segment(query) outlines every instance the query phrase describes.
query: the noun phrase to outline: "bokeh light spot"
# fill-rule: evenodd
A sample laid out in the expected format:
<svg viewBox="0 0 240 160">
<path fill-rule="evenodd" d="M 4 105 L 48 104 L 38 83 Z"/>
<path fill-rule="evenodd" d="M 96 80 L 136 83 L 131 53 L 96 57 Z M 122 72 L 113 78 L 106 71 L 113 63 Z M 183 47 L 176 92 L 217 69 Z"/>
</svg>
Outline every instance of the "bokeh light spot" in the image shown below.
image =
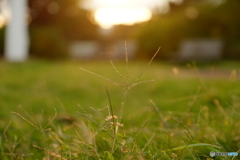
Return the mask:
<svg viewBox="0 0 240 160">
<path fill-rule="evenodd" d="M 58 13 L 60 8 L 58 4 L 58 3 L 55 2 L 51 2 L 51 4 L 50 2 L 47 8 L 47 9 L 50 14 L 57 14 Z"/>
<path fill-rule="evenodd" d="M 95 20 L 99 23 L 101 27 L 107 29 L 107 28 L 111 28 L 114 25 L 122 24 L 131 25 L 138 22 L 143 22 L 149 20 L 151 17 L 152 16 L 151 11 L 145 8 L 101 8 L 97 10 L 94 15 L 95 15 Z"/>
</svg>

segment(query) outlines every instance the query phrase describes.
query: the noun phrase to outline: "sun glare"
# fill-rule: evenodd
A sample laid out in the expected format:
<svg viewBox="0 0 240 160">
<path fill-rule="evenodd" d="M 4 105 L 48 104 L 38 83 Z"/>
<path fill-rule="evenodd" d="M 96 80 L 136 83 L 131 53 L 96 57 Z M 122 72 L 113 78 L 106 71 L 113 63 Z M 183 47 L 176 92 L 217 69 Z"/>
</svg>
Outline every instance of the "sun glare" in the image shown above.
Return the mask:
<svg viewBox="0 0 240 160">
<path fill-rule="evenodd" d="M 0 28 L 3 28 L 6 23 L 6 20 L 4 16 L 0 14 Z"/>
<path fill-rule="evenodd" d="M 152 16 L 151 11 L 145 8 L 99 8 L 101 9 L 97 9 L 94 15 L 95 15 L 95 19 L 100 26 L 105 29 L 108 29 L 115 25 L 122 24 L 131 25 L 138 22 L 143 22 L 149 20 L 151 17 Z"/>
<path fill-rule="evenodd" d="M 128 0 L 98 0 L 99 2 L 104 4 L 111 5 L 117 5 L 126 3 Z"/>
</svg>

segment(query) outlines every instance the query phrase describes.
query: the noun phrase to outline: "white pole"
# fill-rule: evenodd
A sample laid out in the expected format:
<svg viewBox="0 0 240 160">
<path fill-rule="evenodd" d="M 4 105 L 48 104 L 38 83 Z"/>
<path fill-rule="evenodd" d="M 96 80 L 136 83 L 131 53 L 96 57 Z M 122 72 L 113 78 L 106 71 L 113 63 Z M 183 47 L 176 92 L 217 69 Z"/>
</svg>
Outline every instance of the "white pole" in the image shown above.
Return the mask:
<svg viewBox="0 0 240 160">
<path fill-rule="evenodd" d="M 11 16 L 8 24 L 6 29 L 5 42 L 5 57 L 7 61 L 16 62 L 21 62 L 27 59 L 28 53 L 28 46 L 27 17 L 26 19 L 27 11 L 27 0 L 9 0 Z"/>
</svg>

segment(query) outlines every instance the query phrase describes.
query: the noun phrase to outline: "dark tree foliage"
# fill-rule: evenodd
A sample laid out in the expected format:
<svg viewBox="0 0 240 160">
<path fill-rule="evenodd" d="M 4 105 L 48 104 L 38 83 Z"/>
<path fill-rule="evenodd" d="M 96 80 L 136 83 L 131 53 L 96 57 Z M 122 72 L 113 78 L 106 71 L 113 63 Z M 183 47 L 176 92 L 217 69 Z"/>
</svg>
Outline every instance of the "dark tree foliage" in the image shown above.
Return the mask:
<svg viewBox="0 0 240 160">
<path fill-rule="evenodd" d="M 159 46 L 162 46 L 159 56 L 159 58 L 170 58 L 176 56 L 177 50 L 178 52 L 180 42 L 185 39 L 193 38 L 219 39 L 223 40 L 225 45 L 224 56 L 226 58 L 240 58 L 240 29 L 240 20 L 237 16 L 240 10 L 240 0 L 231 0 L 223 1 L 223 3 L 215 3 L 218 1 L 210 0 L 185 0 L 182 4 L 178 5 L 171 4 L 171 10 L 168 14 L 162 15 L 154 15 L 152 19 L 144 26 L 140 28 L 137 32 L 137 39 L 140 47 L 139 50 L 139 57 L 150 57 Z"/>
<path fill-rule="evenodd" d="M 80 2 L 82 1 L 76 0 L 28 0 L 31 18 L 29 27 L 30 29 L 31 45 L 30 52 L 34 55 L 40 57 L 54 58 L 65 57 L 68 55 L 69 45 L 71 42 L 75 41 L 94 40 L 99 38 L 98 33 L 98 26 L 91 22 L 91 13 L 88 11 L 80 7 Z"/>
<path fill-rule="evenodd" d="M 29 2 L 30 12 L 32 19 L 30 26 L 31 27 L 41 27 L 41 26 L 45 27 L 47 26 L 52 27 L 56 27 L 61 30 L 64 36 L 67 40 L 85 40 L 94 39 L 98 38 L 97 30 L 97 26 L 91 22 L 91 19 L 90 12 L 81 8 L 80 7 L 80 1 L 78 0 L 30 0 Z"/>
</svg>

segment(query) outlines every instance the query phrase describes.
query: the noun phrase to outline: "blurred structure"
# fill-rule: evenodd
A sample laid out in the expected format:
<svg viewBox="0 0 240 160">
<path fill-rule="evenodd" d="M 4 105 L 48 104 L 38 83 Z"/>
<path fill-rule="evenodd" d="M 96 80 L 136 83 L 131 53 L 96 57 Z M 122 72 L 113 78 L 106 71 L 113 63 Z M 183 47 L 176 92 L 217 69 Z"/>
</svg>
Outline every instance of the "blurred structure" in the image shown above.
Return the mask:
<svg viewBox="0 0 240 160">
<path fill-rule="evenodd" d="M 161 49 L 157 57 L 162 60 L 176 60 L 177 57 L 180 60 L 206 60 L 229 59 L 240 59 L 240 19 L 235 16 L 239 14 L 240 6 L 240 0 L 234 0 L 170 0 L 165 2 L 169 4 L 169 12 L 162 12 L 160 8 L 151 11 L 153 16 L 149 21 L 138 23 L 131 25 L 122 25 L 124 24 L 114 25 L 111 29 L 105 30 L 101 29 L 94 18 L 94 12 L 83 7 L 84 0 L 29 0 L 28 3 L 24 0 L 10 0 L 17 9 L 13 9 L 14 13 L 19 12 L 20 3 L 24 2 L 29 12 L 28 16 L 29 34 L 31 40 L 31 44 L 29 49 L 30 57 L 54 59 L 64 58 L 89 59 L 98 59 L 102 58 L 119 59 L 124 58 L 125 46 L 125 40 L 127 44 L 128 53 L 131 58 L 150 58 L 156 51 L 160 45 Z M 20 61 L 27 58 L 27 41 L 25 21 L 17 30 L 12 27 L 15 22 L 23 21 L 23 12 L 13 15 L 21 16 L 21 18 L 12 17 L 12 21 L 9 25 L 6 32 L 7 37 L 5 42 L 6 52 L 5 57 L 10 60 L 15 61 Z M 2 54 L 3 37 L 2 35 L 5 31 L 4 24 L 0 31 L 0 54 Z M 24 56 L 12 56 L 16 55 L 15 50 Z M 20 29 L 22 34 L 17 34 L 13 32 L 20 33 Z M 149 3 L 153 2 L 149 0 Z M 24 6 L 20 8 L 24 9 Z"/>
<path fill-rule="evenodd" d="M 70 44 L 70 52 L 71 58 L 80 59 L 107 59 L 124 59 L 125 57 L 125 52 L 127 51 L 129 60 L 130 59 L 133 59 L 136 55 L 136 53 L 137 45 L 135 41 L 126 41 L 127 45 L 125 49 L 125 41 L 121 40 L 117 40 L 119 41 L 107 42 L 106 43 L 99 41 L 77 41 Z"/>
<path fill-rule="evenodd" d="M 98 26 L 92 22 L 91 17 L 91 13 L 87 10 L 82 8 L 80 4 L 81 4 L 82 0 L 69 0 L 65 1 L 47 0 L 30 0 L 28 4 L 30 12 L 31 21 L 29 27 L 31 42 L 30 50 L 31 56 L 41 58 L 57 59 L 62 58 L 67 58 L 72 54 L 68 52 L 72 50 L 72 44 L 75 45 L 75 43 L 80 42 L 86 41 L 87 42 L 91 41 L 95 41 L 99 39 L 98 30 Z"/>
<path fill-rule="evenodd" d="M 132 40 L 126 41 L 126 47 L 125 45 L 125 41 L 123 40 L 120 40 L 116 41 L 112 43 L 107 46 L 106 47 L 104 51 L 104 57 L 110 59 L 125 59 L 125 52 L 127 52 L 129 60 L 130 59 L 131 59 L 135 58 L 136 54 L 137 45 L 135 41 Z"/>
<path fill-rule="evenodd" d="M 221 59 L 222 54 L 223 50 L 223 42 L 220 40 L 201 39 L 188 39 L 190 40 L 185 40 L 180 44 L 179 59 L 180 60 L 186 61 L 195 60 L 200 60 L 204 61 L 209 60 L 217 60 Z"/>
<path fill-rule="evenodd" d="M 100 55 L 98 54 L 101 52 L 101 48 L 99 43 L 95 41 L 77 41 L 70 44 L 70 54 L 72 58 L 81 59 L 88 59 L 99 58 Z"/>
<path fill-rule="evenodd" d="M 7 26 L 6 30 L 5 49 L 5 56 L 8 61 L 13 61 L 20 62 L 26 60 L 28 56 L 28 29 L 26 21 L 27 5 L 27 1 L 25 0 L 9 0 L 11 15 L 10 21 Z"/>
<path fill-rule="evenodd" d="M 158 58 L 164 60 L 169 60 L 174 59 L 177 57 L 188 60 L 202 60 L 231 59 L 240 59 L 240 19 L 235 16 L 239 14 L 240 6 L 240 0 L 184 0 L 182 3 L 177 5 L 173 4 L 170 5 L 170 12 L 163 14 L 156 13 L 150 21 L 137 30 L 136 37 L 139 46 L 138 51 L 138 57 L 151 57 L 155 52 L 156 48 L 161 46 L 161 50 L 158 55 Z M 215 41 L 216 40 L 221 40 L 221 44 Z"/>
</svg>

